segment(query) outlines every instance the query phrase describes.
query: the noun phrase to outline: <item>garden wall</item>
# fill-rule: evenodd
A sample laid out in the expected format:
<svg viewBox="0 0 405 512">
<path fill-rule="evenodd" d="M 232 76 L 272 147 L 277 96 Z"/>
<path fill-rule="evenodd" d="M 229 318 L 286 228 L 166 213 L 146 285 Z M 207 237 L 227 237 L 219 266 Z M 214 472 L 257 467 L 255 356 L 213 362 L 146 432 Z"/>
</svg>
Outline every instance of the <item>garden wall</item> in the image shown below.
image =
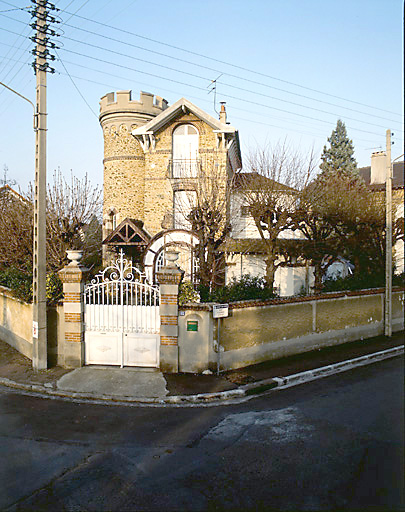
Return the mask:
<svg viewBox="0 0 405 512">
<path fill-rule="evenodd" d="M 382 290 L 364 290 L 356 292 L 346 292 L 325 294 L 318 297 L 309 297 L 261 302 L 255 301 L 236 303 L 230 306 L 230 316 L 221 320 L 219 336 L 221 348 L 219 354 L 220 369 L 226 370 L 243 367 L 248 365 L 356 340 L 370 338 L 384 333 L 384 294 Z M 218 361 L 218 353 L 215 348 L 218 337 L 217 321 L 212 318 L 212 305 L 202 305 L 185 308 L 180 312 L 179 323 L 179 370 L 185 372 L 201 372 L 208 368 L 215 371 Z M 393 317 L 392 326 L 394 332 L 404 329 L 403 305 L 405 292 L 396 289 L 393 293 Z M 190 322 L 198 322 L 197 331 L 190 331 Z"/>
<path fill-rule="evenodd" d="M 32 360 L 32 336 L 33 314 L 33 306 L 21 300 L 14 297 L 7 288 L 0 286 L 0 339 L 7 343 L 25 356 Z M 63 306 L 52 306 L 47 309 L 48 360 L 48 365 L 63 364 L 63 349 L 64 337 L 63 314 Z"/>
</svg>

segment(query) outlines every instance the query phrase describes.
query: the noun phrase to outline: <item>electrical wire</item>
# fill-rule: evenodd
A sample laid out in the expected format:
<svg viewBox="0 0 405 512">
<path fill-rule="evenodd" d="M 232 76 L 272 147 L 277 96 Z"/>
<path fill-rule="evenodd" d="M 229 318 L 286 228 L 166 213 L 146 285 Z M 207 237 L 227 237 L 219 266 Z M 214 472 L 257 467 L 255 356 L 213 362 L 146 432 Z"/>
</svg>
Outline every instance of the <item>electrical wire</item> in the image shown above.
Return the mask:
<svg viewBox="0 0 405 512">
<path fill-rule="evenodd" d="M 263 73 L 253 70 L 212 57 L 167 43 L 148 37 L 100 22 L 76 14 L 76 17 L 98 25 L 102 26 L 111 30 L 111 29 L 149 41 L 193 55 L 226 65 L 247 72 L 268 78 L 290 85 L 314 92 L 318 94 L 322 94 L 331 97 L 344 101 L 364 106 L 368 108 L 378 110 L 399 116 L 400 114 L 373 106 L 328 93 L 312 88 Z M 66 11 L 62 11 L 68 14 L 73 14 Z"/>
<path fill-rule="evenodd" d="M 237 65 L 196 52 L 148 37 L 129 31 L 115 27 L 110 24 L 103 23 L 77 14 L 78 11 L 72 13 L 62 8 L 60 12 L 64 12 L 70 16 L 69 20 L 73 17 L 85 20 L 85 21 L 115 30 L 124 34 L 131 35 L 158 44 L 196 56 L 238 69 L 247 72 L 261 76 L 313 92 L 351 103 L 363 106 L 367 108 L 389 113 L 397 116 L 401 116 L 401 114 L 377 107 L 332 94 L 289 81 Z M 78 27 L 72 27 L 95 34 L 102 37 L 106 37 L 105 34 L 101 35 Z M 246 78 L 233 75 L 228 75 L 244 80 L 248 80 Z M 18 7 L 2 0 L 1 1 L 13 7 Z M 288 91 L 282 91 L 291 94 L 298 94 Z M 161 54 L 169 58 L 175 58 L 168 55 Z M 308 98 L 317 101 L 323 101 L 313 98 Z M 223 72 L 223 70 L 215 70 L 215 72 Z M 264 86 L 268 86 L 268 84 L 263 84 L 257 83 Z M 119 41 L 124 44 L 129 44 L 122 41 Z M 153 50 L 144 49 L 148 52 Z M 184 62 L 192 64 L 191 62 L 185 61 Z M 369 114 L 363 113 L 366 115 L 372 115 L 374 114 Z"/>
<path fill-rule="evenodd" d="M 63 48 L 63 51 L 99 62 L 124 69 L 130 70 L 130 71 L 143 74 L 175 83 L 198 89 L 199 90 L 205 90 L 204 88 L 190 84 L 185 84 L 184 82 L 159 75 L 143 71 L 135 70 L 131 67 L 91 56 L 88 56 L 84 54 Z M 226 93 L 222 93 L 222 96 L 256 105 L 260 105 L 262 107 L 270 109 L 313 120 L 320 122 L 329 124 L 329 122 L 321 119 L 290 111 L 250 100 L 243 98 L 236 97 Z M 374 135 L 380 135 L 373 132 L 356 128 L 357 131 Z M 71 64 L 90 69 L 86 66 L 82 66 L 72 61 Z M 93 69 L 93 71 L 99 71 L 94 69 Z"/>
<path fill-rule="evenodd" d="M 65 39 L 88 46 L 112 53 L 120 56 L 129 58 L 152 65 L 162 67 L 171 71 L 182 73 L 192 77 L 204 80 L 210 80 L 206 77 L 203 77 L 199 75 L 160 64 L 152 62 L 119 52 L 113 50 L 102 46 L 84 42 L 64 35 Z M 241 91 L 266 97 L 274 100 L 279 101 L 322 113 L 340 117 L 342 115 L 331 112 L 328 112 L 324 110 L 294 102 L 289 101 L 281 98 L 263 94 L 255 91 L 230 84 L 221 82 L 223 83 L 221 84 Z M 382 119 L 387 119 L 380 116 L 360 111 L 343 106 L 338 106 L 338 105 L 295 93 L 291 93 L 290 91 L 282 91 L 292 94 L 314 101 L 318 101 L 324 103 L 360 113 L 364 115 L 376 117 Z M 103 35 L 102 37 L 118 42 L 122 44 L 127 44 L 144 50 L 151 51 L 142 47 L 106 36 Z M 346 119 L 357 122 L 364 123 L 381 128 L 381 125 L 345 116 Z M 66 26 L 83 31 L 90 34 L 102 36 L 92 31 L 66 24 Z M 156 53 L 165 57 L 172 58 L 171 56 L 152 51 L 152 53 Z M 268 86 L 268 85 L 253 81 L 247 80 L 249 81 L 258 84 L 256 85 Z M 245 80 L 243 77 L 239 77 L 235 75 L 228 75 L 233 77 Z M 81 8 L 76 11 L 69 17 L 73 17 Z M 192 65 L 189 61 L 183 61 Z M 396 123 L 398 121 L 389 120 Z M 277 87 L 273 89 L 280 90 Z M 82 6 L 86 5 L 86 1 Z M 206 68 L 212 70 L 212 68 Z"/>
<path fill-rule="evenodd" d="M 87 46 L 108 52 L 118 56 L 127 58 L 148 64 L 161 68 L 180 73 L 208 82 L 209 78 L 199 75 L 160 64 L 141 59 L 131 55 L 121 53 L 121 52 L 87 42 L 88 43 L 82 43 Z M 339 117 L 340 114 L 338 114 L 313 107 L 294 102 L 277 97 L 272 96 L 248 89 L 223 82 L 220 83 L 223 85 L 239 91 L 245 92 L 285 103 L 325 114 Z M 357 122 L 363 123 L 383 129 L 384 127 L 378 124 L 345 116 L 346 119 Z M 81 41 L 65 36 L 64 38 L 81 44 Z M 61 50 L 71 52 L 66 47 Z M 81 55 L 90 58 L 92 57 L 81 53 Z M 398 121 L 394 122 L 398 124 Z"/>
<path fill-rule="evenodd" d="M 62 65 L 67 75 L 80 96 L 83 100 L 94 116 L 98 119 L 98 116 L 94 111 L 83 95 L 78 87 L 72 77 L 69 73 L 65 65 L 61 59 L 59 55 L 57 50 L 55 48 L 55 53 L 57 56 L 59 61 Z"/>
<path fill-rule="evenodd" d="M 192 62 L 160 52 L 153 50 L 125 41 L 79 27 L 74 25 L 66 24 L 67 27 L 79 30 L 89 34 L 93 35 L 137 49 L 174 60 L 191 65 L 217 73 L 221 73 L 220 70 Z M 241 76 L 226 72 L 226 76 L 275 90 L 291 95 L 328 105 L 346 109 L 347 110 L 382 119 L 390 120 L 385 117 L 357 110 L 349 107 L 336 104 L 294 92 L 272 86 L 268 84 L 249 79 Z M 102 47 L 71 38 L 65 35 L 64 38 L 78 43 L 85 44 L 109 51 L 113 51 L 108 48 Z M 142 61 L 146 62 L 150 63 L 150 61 Z M 159 66 L 162 64 L 154 64 Z M 177 70 L 180 72 L 185 72 L 183 71 Z M 389 120 L 395 122 L 399 121 Z M 143 59 L 137 59 L 141 61 Z"/>
</svg>

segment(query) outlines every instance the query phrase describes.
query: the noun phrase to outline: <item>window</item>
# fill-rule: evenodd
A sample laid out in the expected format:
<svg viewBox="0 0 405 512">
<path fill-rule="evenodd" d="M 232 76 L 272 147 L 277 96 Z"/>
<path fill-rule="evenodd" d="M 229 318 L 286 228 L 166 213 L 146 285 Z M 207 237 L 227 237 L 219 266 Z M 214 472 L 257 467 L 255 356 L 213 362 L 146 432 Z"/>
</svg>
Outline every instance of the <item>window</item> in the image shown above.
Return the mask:
<svg viewBox="0 0 405 512">
<path fill-rule="evenodd" d="M 197 177 L 197 163 L 199 144 L 199 135 L 197 129 L 192 125 L 188 125 L 184 124 L 177 127 L 173 133 L 173 166 L 172 170 L 174 178 L 191 177 Z"/>
<path fill-rule="evenodd" d="M 191 230 L 191 223 L 187 219 L 188 216 L 191 210 L 196 204 L 196 191 L 182 191 L 176 191 L 174 194 L 174 227 L 177 229 L 184 229 Z"/>
</svg>

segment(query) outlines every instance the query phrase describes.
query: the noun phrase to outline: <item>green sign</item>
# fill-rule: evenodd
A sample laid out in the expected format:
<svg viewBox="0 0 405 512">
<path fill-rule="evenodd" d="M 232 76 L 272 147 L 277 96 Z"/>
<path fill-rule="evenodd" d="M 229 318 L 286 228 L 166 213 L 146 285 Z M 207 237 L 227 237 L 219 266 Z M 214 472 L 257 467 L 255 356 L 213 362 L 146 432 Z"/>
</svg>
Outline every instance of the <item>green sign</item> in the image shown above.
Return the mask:
<svg viewBox="0 0 405 512">
<path fill-rule="evenodd" d="M 187 321 L 187 331 L 198 331 L 198 321 Z"/>
</svg>

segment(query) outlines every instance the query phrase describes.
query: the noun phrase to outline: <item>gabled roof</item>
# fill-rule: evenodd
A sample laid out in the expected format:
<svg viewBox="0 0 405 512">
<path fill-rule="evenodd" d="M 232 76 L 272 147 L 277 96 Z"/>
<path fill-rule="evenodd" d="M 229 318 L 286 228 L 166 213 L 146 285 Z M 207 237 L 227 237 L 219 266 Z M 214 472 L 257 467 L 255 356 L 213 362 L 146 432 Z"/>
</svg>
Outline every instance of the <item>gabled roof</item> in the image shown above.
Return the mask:
<svg viewBox="0 0 405 512">
<path fill-rule="evenodd" d="M 102 243 L 107 245 L 122 246 L 146 246 L 149 242 L 151 238 L 149 234 L 143 229 L 143 223 L 142 221 L 126 218 L 108 235 Z"/>
<path fill-rule="evenodd" d="M 208 114 L 185 98 L 181 98 L 150 121 L 144 125 L 137 128 L 132 131 L 132 135 L 136 136 L 149 134 L 153 134 L 178 116 L 179 113 L 188 111 L 192 113 L 197 117 L 208 124 L 215 131 L 222 133 L 233 133 L 237 134 L 237 130 L 232 126 L 221 122 Z"/>
<path fill-rule="evenodd" d="M 263 189 L 279 190 L 285 192 L 291 192 L 295 190 L 293 188 L 276 181 L 259 173 L 255 171 L 256 172 L 242 172 L 235 175 L 235 179 L 233 183 L 233 187 L 235 191 L 246 189 L 248 190 Z"/>
<path fill-rule="evenodd" d="M 24 204 L 28 204 L 30 202 L 20 194 L 17 192 L 7 184 L 1 187 L 0 188 L 0 195 L 7 196 L 8 198 L 15 199 L 19 201 Z"/>
</svg>

